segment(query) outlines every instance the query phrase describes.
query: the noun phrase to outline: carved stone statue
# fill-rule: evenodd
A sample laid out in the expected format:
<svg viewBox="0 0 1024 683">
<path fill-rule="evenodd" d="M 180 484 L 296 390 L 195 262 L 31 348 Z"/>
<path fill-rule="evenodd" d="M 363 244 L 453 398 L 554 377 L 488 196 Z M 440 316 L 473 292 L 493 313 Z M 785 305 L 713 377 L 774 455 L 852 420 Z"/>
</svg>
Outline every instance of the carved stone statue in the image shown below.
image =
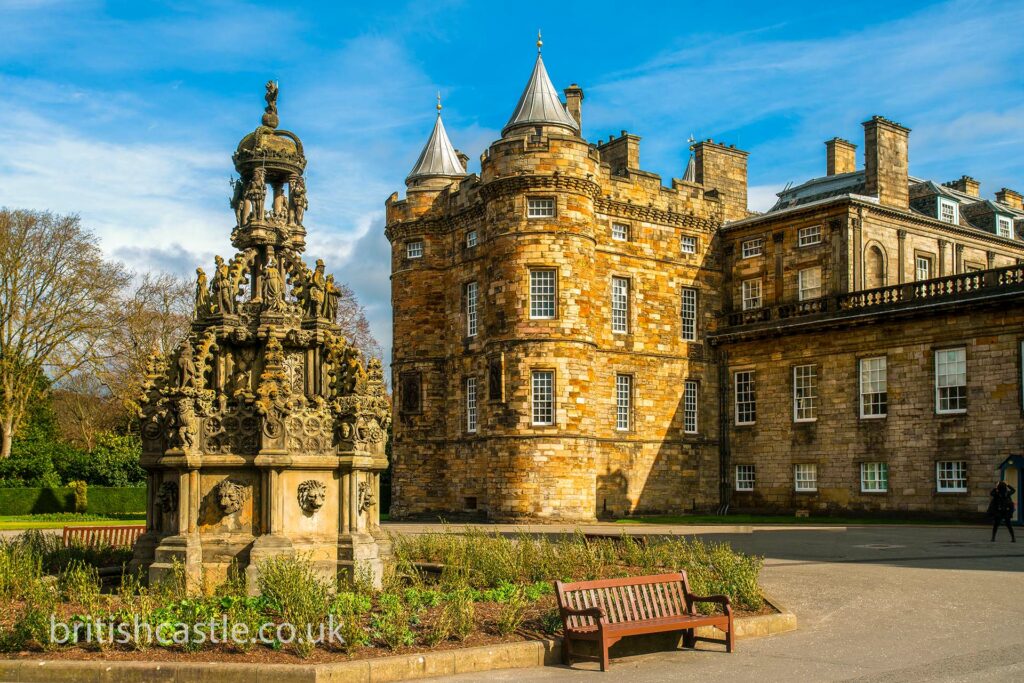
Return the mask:
<svg viewBox="0 0 1024 683">
<path fill-rule="evenodd" d="M 264 305 L 268 310 L 278 310 L 282 307 L 284 291 L 284 282 L 279 269 L 273 258 L 270 258 L 264 268 L 262 282 L 262 297 Z"/>
<path fill-rule="evenodd" d="M 197 318 L 208 313 L 210 304 L 208 280 L 203 268 L 196 268 L 197 280 L 195 294 L 195 315 Z"/>
<path fill-rule="evenodd" d="M 327 276 L 325 286 L 325 297 L 323 311 L 323 317 L 332 322 L 336 321 L 341 290 L 335 283 L 333 274 Z"/>
<path fill-rule="evenodd" d="M 262 120 L 262 124 L 271 128 L 276 128 L 279 122 L 277 106 L 278 86 L 273 80 L 266 82 L 266 90 L 265 99 L 267 103 Z"/>
<path fill-rule="evenodd" d="M 272 214 L 275 219 L 286 220 L 289 212 L 288 206 L 288 201 L 285 195 L 284 185 L 280 183 L 273 184 L 273 193 Z"/>
<path fill-rule="evenodd" d="M 231 285 L 229 268 L 220 256 L 215 256 L 215 263 L 216 265 L 214 279 L 211 288 L 211 293 L 216 304 L 218 313 L 223 314 L 235 314 L 235 294 Z"/>
<path fill-rule="evenodd" d="M 156 498 L 161 510 L 166 513 L 172 513 L 176 511 L 178 507 L 178 485 L 173 482 L 163 482 L 159 487 Z"/>
<path fill-rule="evenodd" d="M 247 224 L 254 219 L 258 221 L 264 219 L 264 208 L 266 196 L 266 179 L 265 170 L 258 166 L 254 171 L 245 189 L 245 206 L 242 217 L 243 224 Z"/>
<path fill-rule="evenodd" d="M 199 426 L 199 422 L 194 409 L 192 401 L 188 399 L 179 399 L 176 403 L 177 433 L 178 443 L 184 451 L 189 452 L 194 449 Z"/>
<path fill-rule="evenodd" d="M 196 385 L 196 369 L 192 347 L 190 343 L 185 343 L 182 348 L 177 360 L 178 374 L 178 386 L 181 388 L 194 388 Z"/>
<path fill-rule="evenodd" d="M 241 483 L 228 479 L 224 479 L 216 485 L 215 492 L 218 504 L 222 512 L 226 515 L 232 514 L 239 511 L 252 493 L 249 487 Z"/>
<path fill-rule="evenodd" d="M 310 317 L 317 318 L 322 317 L 326 291 L 326 280 L 324 274 L 325 265 L 322 259 L 318 259 L 316 263 L 316 268 L 309 277 L 307 285 L 308 291 L 308 313 Z"/>
<path fill-rule="evenodd" d="M 308 201 L 303 176 L 293 176 L 290 180 L 289 184 L 290 190 L 288 223 L 302 226 L 304 216 L 304 212 L 308 207 Z"/>
<path fill-rule="evenodd" d="M 239 179 L 232 179 L 230 181 L 232 188 L 232 197 L 230 201 L 230 206 L 234 211 L 236 219 L 236 225 L 239 226 L 243 225 L 244 196 L 244 183 Z"/>
<path fill-rule="evenodd" d="M 326 499 L 327 492 L 325 484 L 318 480 L 309 479 L 304 481 L 299 484 L 297 494 L 298 502 L 301 509 L 308 514 L 313 514 L 323 507 Z"/>
</svg>

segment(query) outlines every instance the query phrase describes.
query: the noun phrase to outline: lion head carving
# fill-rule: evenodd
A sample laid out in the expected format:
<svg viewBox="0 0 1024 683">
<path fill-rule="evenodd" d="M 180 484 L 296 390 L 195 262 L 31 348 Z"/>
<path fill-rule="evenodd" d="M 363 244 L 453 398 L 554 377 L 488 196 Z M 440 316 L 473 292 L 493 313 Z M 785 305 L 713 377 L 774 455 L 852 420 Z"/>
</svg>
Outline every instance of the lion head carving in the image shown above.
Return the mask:
<svg viewBox="0 0 1024 683">
<path fill-rule="evenodd" d="M 224 479 L 215 486 L 215 493 L 218 504 L 224 514 L 232 514 L 240 510 L 249 497 L 251 492 L 249 487 L 239 482 L 228 479 Z"/>
<path fill-rule="evenodd" d="M 320 481 L 311 479 L 303 481 L 299 484 L 297 494 L 298 502 L 301 509 L 308 514 L 313 514 L 323 507 L 326 499 L 327 492 L 325 484 Z"/>
</svg>

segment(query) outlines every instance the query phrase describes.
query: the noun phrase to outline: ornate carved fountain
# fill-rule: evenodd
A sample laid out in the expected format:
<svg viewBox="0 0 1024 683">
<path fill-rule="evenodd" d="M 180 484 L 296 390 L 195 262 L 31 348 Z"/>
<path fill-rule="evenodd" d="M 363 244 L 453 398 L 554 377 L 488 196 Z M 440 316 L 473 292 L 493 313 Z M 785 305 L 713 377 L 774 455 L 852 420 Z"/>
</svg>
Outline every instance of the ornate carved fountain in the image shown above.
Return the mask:
<svg viewBox="0 0 1024 683">
<path fill-rule="evenodd" d="M 180 561 L 191 588 L 212 587 L 224 579 L 232 563 L 245 571 L 250 591 L 255 590 L 261 561 L 273 556 L 307 553 L 324 576 L 363 571 L 379 582 L 386 541 L 379 528 L 379 473 L 386 468 L 385 438 L 391 416 L 380 361 L 367 360 L 346 341 L 335 321 L 339 291 L 319 259 L 312 270 L 302 261 L 306 233 L 302 223 L 308 204 L 303 176 L 306 161 L 301 141 L 294 133 L 278 129 L 277 85 L 268 82 L 262 125 L 242 139 L 232 159 L 239 176 L 231 202 L 237 223 L 230 237 L 238 253 L 227 262 L 217 256 L 211 280 L 198 268 L 195 317 L 190 334 L 170 357 L 153 356 L 146 379 L 142 421 L 143 465 L 148 475 L 147 530 L 136 545 L 133 565 L 148 568 L 150 580 L 159 580 Z"/>
</svg>

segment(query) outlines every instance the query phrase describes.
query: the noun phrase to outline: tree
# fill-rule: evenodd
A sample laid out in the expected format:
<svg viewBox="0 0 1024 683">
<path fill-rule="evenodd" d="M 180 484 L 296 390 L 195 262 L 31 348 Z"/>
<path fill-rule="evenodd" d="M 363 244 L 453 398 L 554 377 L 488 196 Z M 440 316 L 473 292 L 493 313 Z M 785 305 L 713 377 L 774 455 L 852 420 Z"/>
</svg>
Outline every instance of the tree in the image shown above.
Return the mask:
<svg viewBox="0 0 1024 683">
<path fill-rule="evenodd" d="M 365 356 L 381 358 L 382 353 L 380 345 L 371 332 L 363 305 L 359 302 L 354 292 L 347 283 L 338 283 L 339 294 L 336 320 L 349 343 L 362 351 Z"/>
<path fill-rule="evenodd" d="M 129 420 L 136 416 L 147 361 L 152 353 L 170 354 L 188 332 L 193 310 L 193 285 L 185 279 L 166 273 L 145 273 L 120 295 L 120 325 L 107 331 L 97 345 L 92 362 L 88 370 L 109 393 Z M 81 413 L 84 419 L 92 415 L 86 410 Z"/>
<path fill-rule="evenodd" d="M 6 209 L 0 209 L 0 458 L 9 458 L 13 439 L 21 426 L 26 410 L 41 377 L 47 376 L 55 384 L 76 371 L 91 357 L 95 340 L 107 329 L 116 328 L 119 323 L 118 294 L 128 281 L 128 275 L 120 264 L 105 259 L 93 234 L 82 227 L 78 215 L 61 216 L 46 212 Z"/>
</svg>

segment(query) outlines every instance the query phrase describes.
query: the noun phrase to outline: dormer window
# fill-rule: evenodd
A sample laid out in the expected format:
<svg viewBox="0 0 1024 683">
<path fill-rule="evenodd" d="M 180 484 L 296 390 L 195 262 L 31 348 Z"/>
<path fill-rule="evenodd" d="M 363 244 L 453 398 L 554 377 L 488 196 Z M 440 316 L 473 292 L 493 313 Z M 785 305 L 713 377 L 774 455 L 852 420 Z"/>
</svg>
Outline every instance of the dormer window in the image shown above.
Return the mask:
<svg viewBox="0 0 1024 683">
<path fill-rule="evenodd" d="M 1013 238 L 1013 221 L 1011 218 L 1002 216 L 997 216 L 997 235 L 1004 238 L 1011 239 Z"/>
<path fill-rule="evenodd" d="M 938 216 L 941 221 L 954 224 L 959 224 L 958 205 L 956 202 L 940 197 L 938 200 Z"/>
</svg>

